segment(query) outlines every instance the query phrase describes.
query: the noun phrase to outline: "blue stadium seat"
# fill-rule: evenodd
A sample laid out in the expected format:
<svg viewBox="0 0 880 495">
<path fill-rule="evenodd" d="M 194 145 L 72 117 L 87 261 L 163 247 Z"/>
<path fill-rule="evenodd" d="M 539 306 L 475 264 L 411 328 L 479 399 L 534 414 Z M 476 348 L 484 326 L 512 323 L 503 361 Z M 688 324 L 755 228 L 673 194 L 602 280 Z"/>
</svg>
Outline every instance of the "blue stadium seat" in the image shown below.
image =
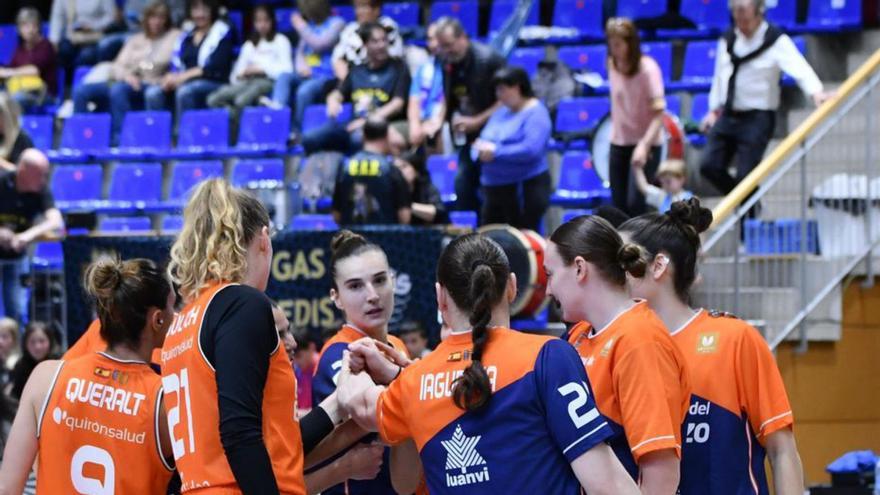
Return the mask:
<svg viewBox="0 0 880 495">
<path fill-rule="evenodd" d="M 671 114 L 680 117 L 681 113 L 681 99 L 679 95 L 675 94 L 665 94 L 666 104 L 666 111 Z"/>
<path fill-rule="evenodd" d="M 802 36 L 791 36 L 792 41 L 798 50 L 802 55 L 806 56 L 807 52 L 807 46 L 806 39 Z M 784 86 L 792 86 L 796 85 L 796 81 L 790 76 L 788 74 L 782 73 L 781 84 Z"/>
<path fill-rule="evenodd" d="M 577 98 L 567 98 L 560 101 L 558 105 L 554 128 L 557 137 L 567 144 L 563 148 L 581 148 L 586 147 L 586 134 L 592 132 L 602 119 L 610 110 L 610 102 L 608 98 L 602 97 L 579 97 Z M 574 137 L 574 141 L 570 140 Z"/>
<path fill-rule="evenodd" d="M 590 208 L 610 201 L 610 191 L 595 171 L 590 153 L 585 151 L 581 152 L 568 151 L 563 155 L 560 170 L 559 181 L 556 190 L 551 198 L 551 204 L 568 208 Z"/>
<path fill-rule="evenodd" d="M 347 22 L 353 22 L 355 19 L 355 14 L 354 7 L 350 5 L 334 5 L 331 9 L 332 15 L 340 17 Z"/>
<path fill-rule="evenodd" d="M 563 211 L 561 219 L 562 223 L 566 223 L 578 217 L 586 215 L 591 215 L 594 213 L 593 210 L 587 209 L 567 209 Z"/>
<path fill-rule="evenodd" d="M 177 232 L 181 230 L 183 226 L 184 222 L 182 215 L 166 215 L 162 218 L 161 229 L 162 233 L 168 233 Z"/>
<path fill-rule="evenodd" d="M 65 211 L 80 209 L 92 210 L 96 202 L 100 201 L 103 178 L 103 168 L 99 165 L 65 165 L 54 167 L 51 183 L 51 189 L 56 205 L 60 210 Z"/>
<path fill-rule="evenodd" d="M 607 80 L 607 46 L 604 44 L 594 44 L 596 45 L 561 46 L 558 51 L 558 58 L 574 71 L 594 72 L 600 74 L 603 79 Z"/>
<path fill-rule="evenodd" d="M 231 181 L 234 186 L 241 187 L 256 183 L 270 184 L 274 184 L 284 183 L 284 164 L 281 158 L 274 158 L 272 159 L 242 160 L 236 163 L 232 171 Z"/>
<path fill-rule="evenodd" d="M 152 223 L 150 218 L 145 216 L 134 216 L 132 217 L 106 217 L 101 221 L 99 230 L 102 232 L 111 233 L 134 232 L 152 231 Z"/>
<path fill-rule="evenodd" d="M 287 150 L 287 143 L 290 133 L 290 108 L 284 108 L 277 110 L 260 107 L 246 107 L 242 113 L 240 122 L 238 139 L 235 154 L 240 157 L 243 151 L 249 151 L 254 154 L 263 155 L 282 153 Z"/>
<path fill-rule="evenodd" d="M 667 0 L 617 0 L 617 16 L 622 17 L 627 17 L 634 20 L 650 18 L 660 16 L 666 13 L 667 9 Z"/>
<path fill-rule="evenodd" d="M 805 26 L 805 30 L 813 32 L 832 32 L 842 29 L 854 29 L 860 27 L 862 23 L 862 0 L 810 0 Z"/>
<path fill-rule="evenodd" d="M 478 36 L 478 18 L 479 10 L 477 0 L 461 0 L 459 1 L 437 1 L 432 3 L 430 15 L 430 20 L 433 21 L 445 16 L 456 18 L 461 22 L 464 29 L 472 38 Z"/>
<path fill-rule="evenodd" d="M 797 26 L 797 0 L 775 0 L 775 4 L 766 3 L 766 7 L 765 16 L 768 21 L 777 25 L 786 30 L 791 30 Z"/>
<path fill-rule="evenodd" d="M 331 214 L 301 214 L 293 217 L 289 229 L 293 231 L 325 231 L 339 229 Z"/>
<path fill-rule="evenodd" d="M 530 78 L 534 76 L 538 69 L 538 65 L 545 57 L 545 47 L 521 47 L 514 50 L 508 59 L 508 65 L 515 66 L 519 66 L 526 70 Z"/>
<path fill-rule="evenodd" d="M 717 47 L 717 41 L 713 40 L 711 41 L 691 41 L 686 45 L 683 64 L 682 75 L 679 81 L 672 84 L 671 87 L 688 91 L 703 91 L 708 90 L 711 86 L 714 70 Z"/>
<path fill-rule="evenodd" d="M 418 2 L 401 2 L 399 3 L 385 3 L 382 7 L 382 14 L 395 20 L 400 28 L 408 28 L 415 27 L 420 25 L 420 12 Z"/>
<path fill-rule="evenodd" d="M 303 133 L 310 131 L 326 123 L 328 120 L 326 113 L 326 106 L 323 104 L 314 104 L 307 107 L 303 118 Z M 351 119 L 352 113 L 352 108 L 351 104 L 344 104 L 341 114 L 337 117 L 337 121 L 342 122 L 346 122 Z"/>
<path fill-rule="evenodd" d="M 53 145 L 54 131 L 54 117 L 50 115 L 22 115 L 22 127 L 32 139 L 35 147 L 45 152 L 51 150 Z"/>
<path fill-rule="evenodd" d="M 716 34 L 730 26 L 730 14 L 728 4 L 728 0 L 681 0 L 680 12 L 683 16 L 693 21 L 697 30 L 701 36 Z"/>
<path fill-rule="evenodd" d="M 708 111 L 708 93 L 697 93 L 692 95 L 690 119 L 693 123 L 699 124 Z M 688 139 L 691 145 L 697 147 L 702 147 L 706 141 L 706 136 L 700 133 L 688 134 Z"/>
<path fill-rule="evenodd" d="M 143 159 L 145 155 L 150 156 L 168 151 L 171 147 L 171 135 L 172 117 L 170 112 L 164 111 L 144 111 L 140 112 L 130 112 L 126 113 L 120 135 L 118 154 Z"/>
<path fill-rule="evenodd" d="M 48 242 L 40 242 L 36 244 L 31 262 L 31 268 L 36 271 L 51 271 L 60 270 L 63 266 L 64 257 L 62 243 L 59 241 L 52 241 Z"/>
<path fill-rule="evenodd" d="M 668 82 L 672 80 L 672 47 L 671 43 L 662 41 L 650 42 L 642 43 L 641 47 L 643 54 L 651 56 L 658 64 L 664 76 L 664 81 Z"/>
<path fill-rule="evenodd" d="M 175 164 L 172 173 L 171 182 L 168 195 L 168 201 L 172 206 L 176 204 L 182 204 L 186 196 L 190 189 L 202 181 L 210 178 L 219 177 L 223 177 L 224 173 L 222 161 L 193 161 L 189 162 L 183 161 Z"/>
<path fill-rule="evenodd" d="M 557 27 L 578 29 L 581 38 L 592 39 L 604 39 L 604 28 L 603 23 L 602 0 L 556 0 L 552 20 L 553 26 Z"/>
<path fill-rule="evenodd" d="M 292 8 L 279 8 L 275 10 L 276 30 L 282 33 L 294 31 L 294 29 L 291 23 L 291 16 L 296 10 Z"/>
<path fill-rule="evenodd" d="M 432 182 L 437 188 L 444 203 L 451 204 L 456 201 L 455 183 L 455 177 L 458 170 L 458 164 L 457 157 L 453 155 L 433 155 L 428 158 L 427 167 Z"/>
<path fill-rule="evenodd" d="M 226 109 L 212 109 L 210 110 L 192 110 L 184 112 L 180 120 L 178 134 L 177 151 L 175 157 L 182 153 L 182 156 L 205 157 L 221 154 L 227 150 L 229 138 L 229 117 Z"/>
<path fill-rule="evenodd" d="M 72 82 L 71 91 L 75 90 L 81 85 L 83 80 L 93 67 L 91 66 L 78 66 L 74 69 L 74 73 Z"/>
<path fill-rule="evenodd" d="M 16 25 L 11 24 L 9 25 L 0 25 L 0 65 L 8 65 L 12 58 L 14 52 L 17 46 L 18 40 Z"/>
<path fill-rule="evenodd" d="M 241 11 L 230 10 L 227 14 L 227 17 L 239 40 L 243 39 L 245 34 L 244 29 L 243 15 Z"/>
<path fill-rule="evenodd" d="M 508 19 L 516 10 L 518 0 L 494 0 L 491 4 L 489 27 L 489 35 L 492 36 L 500 30 Z M 540 2 L 534 2 L 532 7 L 529 12 L 525 25 L 528 26 L 539 25 Z"/>
<path fill-rule="evenodd" d="M 449 211 L 450 224 L 475 229 L 478 227 L 478 214 L 474 211 Z"/>
<path fill-rule="evenodd" d="M 74 114 L 64 122 L 61 139 L 60 148 L 57 152 L 49 154 L 55 162 L 69 162 L 76 159 L 81 160 L 86 157 L 99 153 L 106 152 L 110 146 L 110 134 L 111 118 L 109 114 Z"/>
<path fill-rule="evenodd" d="M 114 212 L 127 212 L 131 213 L 150 205 L 155 205 L 160 201 L 162 189 L 162 166 L 158 163 L 127 163 L 117 165 L 113 171 L 111 178 L 108 196 L 108 201 Z"/>
</svg>

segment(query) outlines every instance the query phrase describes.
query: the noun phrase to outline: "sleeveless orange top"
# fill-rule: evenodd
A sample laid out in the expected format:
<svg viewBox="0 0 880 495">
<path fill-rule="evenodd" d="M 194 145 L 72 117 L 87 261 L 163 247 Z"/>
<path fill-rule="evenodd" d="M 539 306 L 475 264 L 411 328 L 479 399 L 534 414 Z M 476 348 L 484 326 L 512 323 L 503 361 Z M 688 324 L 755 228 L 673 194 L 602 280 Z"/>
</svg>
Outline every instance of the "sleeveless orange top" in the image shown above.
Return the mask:
<svg viewBox="0 0 880 495">
<path fill-rule="evenodd" d="M 202 352 L 200 344 L 200 336 L 205 316 L 214 296 L 230 284 L 217 284 L 206 289 L 180 312 L 169 330 L 161 354 L 162 377 L 165 393 L 165 402 L 175 459 L 182 483 L 182 492 L 203 495 L 224 495 L 241 494 L 228 462 L 220 439 L 218 399 L 215 371 Z M 263 439 L 272 463 L 273 471 L 281 494 L 306 495 L 303 473 L 303 451 L 299 424 L 296 419 L 296 381 L 292 366 L 279 341 L 279 345 L 272 356 L 264 390 L 262 407 Z"/>
<path fill-rule="evenodd" d="M 66 493 L 131 493 L 165 495 L 173 468 L 162 457 L 158 437 L 159 405 L 162 392 L 161 379 L 145 362 L 119 360 L 102 353 L 94 353 L 69 361 L 63 361 L 54 378 L 38 422 L 39 452 L 36 490 L 38 495 L 52 495 Z"/>
<path fill-rule="evenodd" d="M 73 346 L 71 346 L 63 356 L 63 360 L 71 360 L 89 354 L 106 350 L 107 344 L 101 336 L 101 325 L 99 319 L 95 319 L 90 324 L 86 331 L 80 337 Z M 151 363 L 159 365 L 160 348 L 153 351 Z"/>
</svg>

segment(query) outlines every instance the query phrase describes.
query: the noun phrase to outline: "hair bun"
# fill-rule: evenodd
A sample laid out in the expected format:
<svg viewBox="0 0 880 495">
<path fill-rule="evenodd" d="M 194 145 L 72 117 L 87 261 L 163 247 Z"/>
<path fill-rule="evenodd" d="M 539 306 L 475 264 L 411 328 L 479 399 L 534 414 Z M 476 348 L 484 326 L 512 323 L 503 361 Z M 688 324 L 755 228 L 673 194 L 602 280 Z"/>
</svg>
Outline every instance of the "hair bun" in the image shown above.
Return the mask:
<svg viewBox="0 0 880 495">
<path fill-rule="evenodd" d="M 699 199 L 694 197 L 687 200 L 674 202 L 667 213 L 669 217 L 680 223 L 691 226 L 697 233 L 701 233 L 707 230 L 712 223 L 713 217 L 711 210 L 701 206 Z"/>
<path fill-rule="evenodd" d="M 354 248 L 360 245 L 365 245 L 369 243 L 364 237 L 347 229 L 342 229 L 332 237 L 330 244 L 331 253 L 336 253 L 342 250 L 343 248 L 348 247 Z"/>
<path fill-rule="evenodd" d="M 624 243 L 618 251 L 618 261 L 623 270 L 638 278 L 643 277 L 646 269 L 646 262 L 643 256 L 643 252 L 641 247 L 632 243 Z"/>
</svg>

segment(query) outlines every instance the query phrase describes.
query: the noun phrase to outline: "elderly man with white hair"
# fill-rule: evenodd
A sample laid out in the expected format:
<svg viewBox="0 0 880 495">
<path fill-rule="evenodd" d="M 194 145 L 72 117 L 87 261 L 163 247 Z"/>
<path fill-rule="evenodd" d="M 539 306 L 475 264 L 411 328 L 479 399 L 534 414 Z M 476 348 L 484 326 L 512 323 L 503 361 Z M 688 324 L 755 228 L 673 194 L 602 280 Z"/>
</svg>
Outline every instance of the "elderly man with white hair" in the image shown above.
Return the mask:
<svg viewBox="0 0 880 495">
<path fill-rule="evenodd" d="M 760 163 L 775 128 L 776 113 L 780 100 L 780 75 L 785 72 L 794 79 L 805 94 L 818 106 L 828 97 L 820 80 L 789 37 L 778 27 L 768 23 L 764 17 L 765 8 L 764 0 L 730 0 L 730 7 L 735 25 L 724 34 L 718 43 L 713 80 L 709 97 L 709 111 L 701 123 L 702 130 L 708 133 L 708 141 L 701 160 L 701 173 L 723 194 L 727 194 Z M 727 170 L 736 155 L 736 177 L 731 176 Z"/>
<path fill-rule="evenodd" d="M 25 251 L 29 245 L 48 233 L 63 229 L 64 225 L 61 213 L 55 206 L 48 184 L 50 164 L 45 154 L 35 148 L 29 148 L 22 153 L 16 170 L 0 172 L 0 268 L 0 279 L 5 315 L 20 321 L 24 310 L 22 302 L 20 280 Z"/>
</svg>

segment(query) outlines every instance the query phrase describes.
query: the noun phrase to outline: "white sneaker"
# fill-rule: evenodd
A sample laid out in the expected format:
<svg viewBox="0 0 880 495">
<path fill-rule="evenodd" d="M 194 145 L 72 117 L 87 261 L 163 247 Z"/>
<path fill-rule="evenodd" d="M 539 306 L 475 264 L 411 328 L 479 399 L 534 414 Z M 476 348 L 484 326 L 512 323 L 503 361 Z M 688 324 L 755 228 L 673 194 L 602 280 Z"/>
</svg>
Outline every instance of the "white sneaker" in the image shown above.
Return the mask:
<svg viewBox="0 0 880 495">
<path fill-rule="evenodd" d="M 279 110 L 284 107 L 267 96 L 261 96 L 258 101 L 261 106 L 265 106 L 273 110 Z"/>
<path fill-rule="evenodd" d="M 69 99 L 64 102 L 58 110 L 56 115 L 60 119 L 66 119 L 72 116 L 74 112 L 74 105 L 73 100 Z"/>
</svg>

